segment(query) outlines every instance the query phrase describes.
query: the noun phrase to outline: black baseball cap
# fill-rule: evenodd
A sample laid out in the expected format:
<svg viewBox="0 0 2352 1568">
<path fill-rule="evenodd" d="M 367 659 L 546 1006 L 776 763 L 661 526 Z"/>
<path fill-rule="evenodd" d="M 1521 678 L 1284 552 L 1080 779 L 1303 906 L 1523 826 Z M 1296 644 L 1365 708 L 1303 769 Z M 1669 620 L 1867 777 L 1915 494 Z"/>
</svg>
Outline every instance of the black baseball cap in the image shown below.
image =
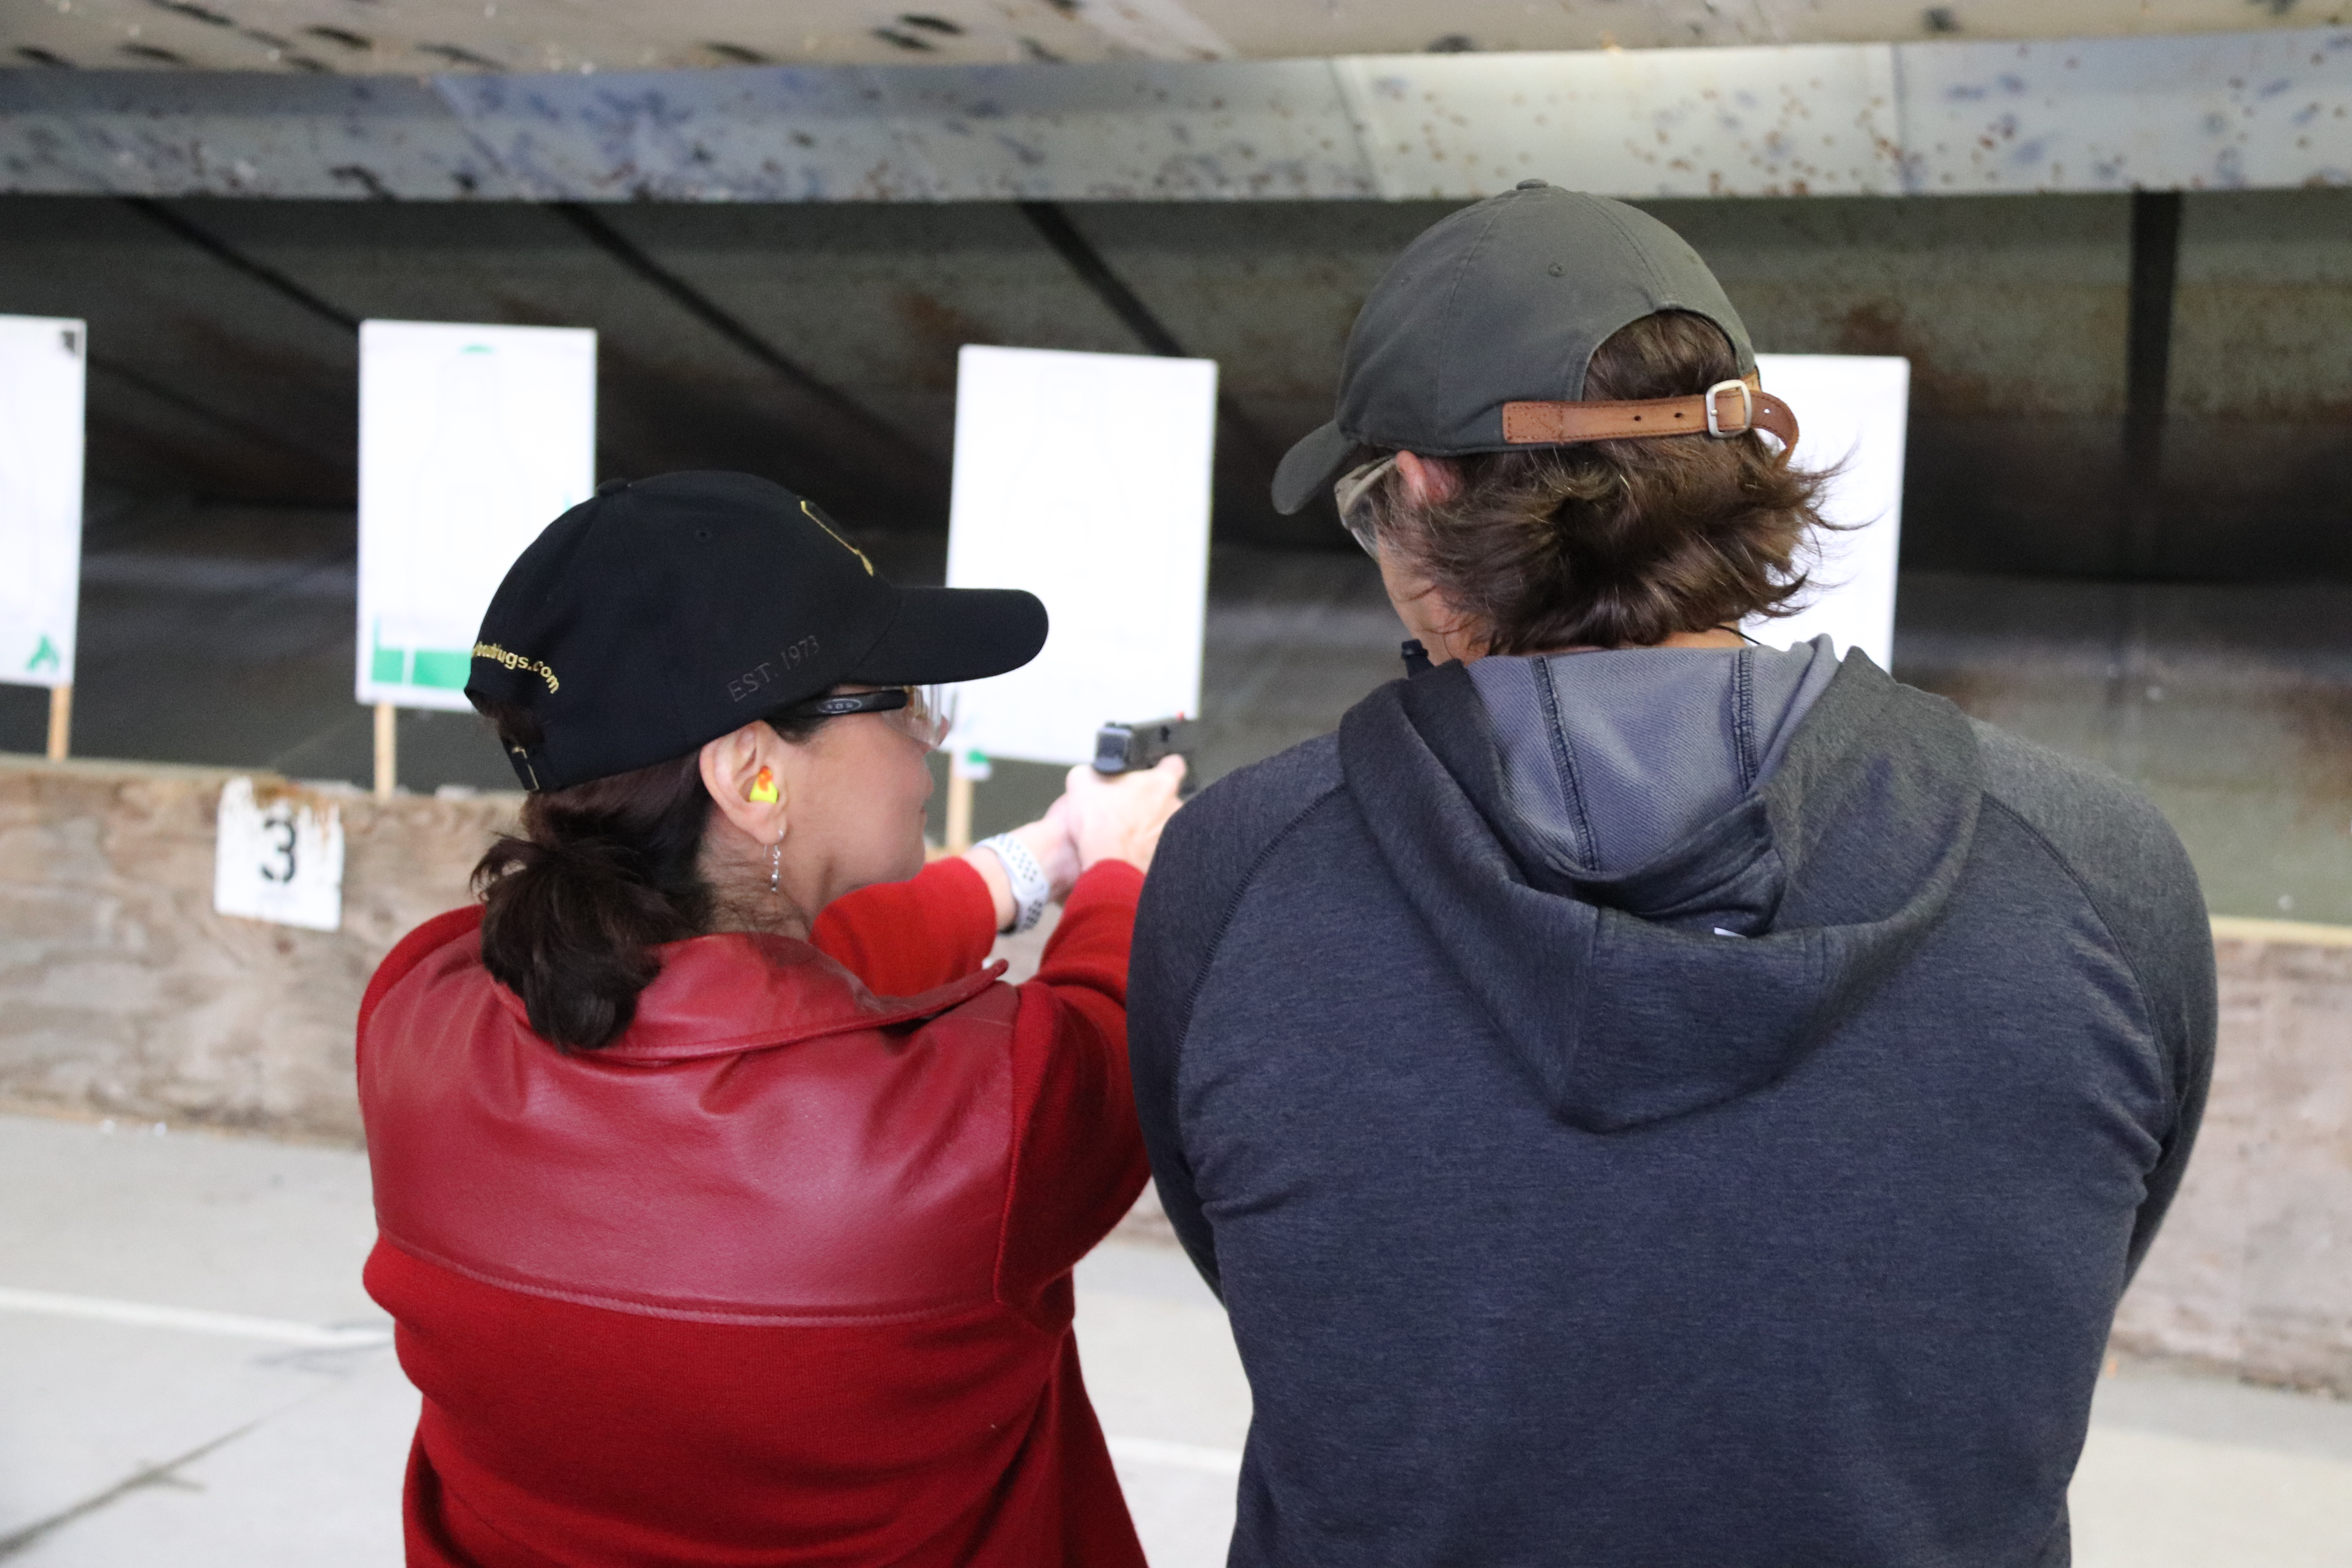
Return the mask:
<svg viewBox="0 0 2352 1568">
<path fill-rule="evenodd" d="M 490 603 L 474 648 L 467 695 L 475 704 L 518 703 L 539 721 L 541 744 L 510 750 L 510 761 L 527 789 L 554 790 L 662 763 L 844 683 L 917 685 L 981 679 L 1018 668 L 1038 654 L 1048 632 L 1046 610 L 1034 595 L 1015 590 L 903 588 L 888 582 L 816 505 L 780 485 L 748 474 L 701 470 L 607 484 L 547 526 L 513 563 Z"/>
<path fill-rule="evenodd" d="M 1284 457 L 1272 484 L 1275 505 L 1284 514 L 1297 513 L 1332 486 L 1359 446 L 1454 457 L 1523 447 L 1504 438 L 1502 405 L 1516 401 L 1580 401 L 1591 355 L 1613 332 L 1643 317 L 1670 310 L 1700 314 L 1726 333 L 1744 376 L 1757 368 L 1747 331 L 1704 260 L 1665 224 L 1622 203 L 1532 181 L 1452 214 L 1415 238 L 1375 285 L 1349 335 L 1335 419 L 1306 436 Z"/>
</svg>

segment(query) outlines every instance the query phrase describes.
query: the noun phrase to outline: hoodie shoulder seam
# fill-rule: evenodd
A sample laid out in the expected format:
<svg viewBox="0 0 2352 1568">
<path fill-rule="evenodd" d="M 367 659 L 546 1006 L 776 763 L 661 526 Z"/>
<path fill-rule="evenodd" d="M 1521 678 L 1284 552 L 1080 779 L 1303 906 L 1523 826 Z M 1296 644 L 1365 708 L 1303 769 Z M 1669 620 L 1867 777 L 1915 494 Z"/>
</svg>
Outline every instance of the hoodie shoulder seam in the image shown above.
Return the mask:
<svg viewBox="0 0 2352 1568">
<path fill-rule="evenodd" d="M 1231 891 L 1202 951 L 1199 965 L 1186 989 L 1182 1010 L 1183 1027 L 1174 1042 L 1169 1073 L 1171 1083 L 1181 1084 L 1186 1051 L 1196 1016 L 1198 998 L 1242 902 L 1268 859 L 1306 818 L 1336 795 L 1345 794 L 1346 784 L 1342 779 L 1315 795 L 1286 818 L 1258 849 Z"/>
<path fill-rule="evenodd" d="M 1996 810 L 2023 831 L 2058 865 L 2091 910 L 2109 945 L 2132 975 L 2136 999 L 2142 1014 L 2139 1022 L 2152 1041 L 2161 1045 L 2164 1034 L 2158 1024 L 2148 979 L 2128 944 L 2119 937 L 2106 909 L 2064 853 L 2041 829 L 2016 808 L 1988 789 L 1982 796 L 1985 805 Z"/>
</svg>

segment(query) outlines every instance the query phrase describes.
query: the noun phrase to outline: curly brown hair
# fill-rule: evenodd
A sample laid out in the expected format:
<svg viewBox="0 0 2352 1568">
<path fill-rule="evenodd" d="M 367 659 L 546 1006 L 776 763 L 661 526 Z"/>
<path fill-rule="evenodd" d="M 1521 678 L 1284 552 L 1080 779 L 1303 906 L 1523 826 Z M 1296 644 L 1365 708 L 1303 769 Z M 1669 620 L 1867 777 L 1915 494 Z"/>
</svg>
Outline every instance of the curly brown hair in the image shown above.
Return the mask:
<svg viewBox="0 0 2352 1568">
<path fill-rule="evenodd" d="M 1462 484 L 1447 500 L 1420 507 L 1407 500 L 1402 478 L 1391 470 L 1353 508 L 1352 522 L 1367 524 L 1381 544 L 1482 629 L 1489 654 L 1653 646 L 1675 634 L 1736 626 L 1751 616 L 1784 616 L 1808 580 L 1799 563 L 1811 530 L 1826 526 L 1816 507 L 1831 471 L 1797 468 L 1753 431 L 1729 439 L 1689 437 L 1615 440 L 1452 458 Z M 1612 335 L 1592 355 L 1584 387 L 1586 400 L 1633 400 L 1692 395 L 1740 374 L 1731 343 L 1711 321 L 1688 312 L 1662 312 L 1638 320 Z M 1365 447 L 1359 463 L 1389 455 Z"/>
</svg>

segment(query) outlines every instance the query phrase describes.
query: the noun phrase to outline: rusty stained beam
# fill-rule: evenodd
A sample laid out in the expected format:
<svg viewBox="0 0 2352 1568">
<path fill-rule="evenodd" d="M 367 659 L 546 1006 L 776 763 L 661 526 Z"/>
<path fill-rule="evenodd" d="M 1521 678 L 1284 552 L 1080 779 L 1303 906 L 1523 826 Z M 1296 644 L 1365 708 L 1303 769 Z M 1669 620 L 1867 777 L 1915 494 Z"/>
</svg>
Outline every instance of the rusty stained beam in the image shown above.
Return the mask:
<svg viewBox="0 0 2352 1568">
<path fill-rule="evenodd" d="M 1967 0 L 1963 3 L 1888 5 L 1885 0 L 1643 0 L 1640 5 L 1525 5 L 1522 0 L 1465 0 L 1441 8 L 1421 0 L 1265 0 L 1248 5 L 1187 0 L 1087 4 L 1080 0 L 1007 0 L 925 7 L 857 0 L 800 0 L 789 6 L 730 0 L 688 7 L 643 0 L 500 0 L 497 5 L 393 5 L 328 0 L 47 0 L 17 6 L 8 35 L 18 62 L 92 68 L 139 61 L 215 70 L 378 73 L 413 77 L 461 68 L 614 71 L 786 62 L 803 68 L 920 63 L 986 68 L 1024 60 L 1286 58 L 1314 53 L 1376 54 L 1422 50 L 1559 51 L 1760 45 L 1885 43 L 1953 34 L 2003 39 L 2291 27 L 2305 22 L 2291 0 Z"/>
<path fill-rule="evenodd" d="M 0 190 L 34 194 L 449 199 L 765 201 L 1473 199 L 1531 177 L 1633 198 L 2283 188 L 2352 183 L 2352 147 L 2339 132 L 2352 108 L 2352 28 L 2318 28 L 2029 42 L 1952 41 L 1512 54 L 1432 54 L 1251 61 L 1118 61 L 1087 65 L 785 68 L 425 79 L 42 70 L 0 71 Z"/>
</svg>

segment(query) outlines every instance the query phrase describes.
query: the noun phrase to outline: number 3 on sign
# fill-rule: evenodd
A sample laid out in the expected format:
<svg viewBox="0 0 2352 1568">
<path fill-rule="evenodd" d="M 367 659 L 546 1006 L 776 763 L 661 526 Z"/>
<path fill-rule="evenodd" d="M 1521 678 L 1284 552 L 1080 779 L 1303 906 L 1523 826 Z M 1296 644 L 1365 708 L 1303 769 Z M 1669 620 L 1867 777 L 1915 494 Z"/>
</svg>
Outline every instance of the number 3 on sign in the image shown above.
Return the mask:
<svg viewBox="0 0 2352 1568">
<path fill-rule="evenodd" d="M 252 779 L 238 776 L 225 784 L 218 807 L 214 904 L 217 913 L 323 931 L 339 929 L 344 844 L 339 811 L 330 804 L 322 813 L 308 801 L 280 795 L 265 805 L 256 799 Z"/>
<path fill-rule="evenodd" d="M 287 885 L 294 880 L 298 866 L 297 847 L 299 836 L 291 807 L 285 801 L 278 801 L 261 812 L 265 837 L 271 839 L 268 856 L 259 869 L 265 880 Z"/>
</svg>

